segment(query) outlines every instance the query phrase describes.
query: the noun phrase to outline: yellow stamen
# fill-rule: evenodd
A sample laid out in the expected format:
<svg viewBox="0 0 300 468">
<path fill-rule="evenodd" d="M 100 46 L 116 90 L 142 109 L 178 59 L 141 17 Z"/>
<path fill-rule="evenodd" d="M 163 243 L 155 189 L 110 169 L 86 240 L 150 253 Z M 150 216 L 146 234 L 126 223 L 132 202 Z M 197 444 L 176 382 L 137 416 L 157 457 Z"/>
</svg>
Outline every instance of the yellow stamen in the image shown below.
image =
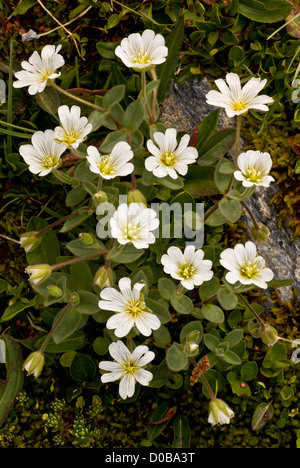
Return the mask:
<svg viewBox="0 0 300 468">
<path fill-rule="evenodd" d="M 191 266 L 186 261 L 178 270 L 178 274 L 183 278 L 186 280 L 192 278 L 195 272 L 195 267 Z"/>
<path fill-rule="evenodd" d="M 41 164 L 44 169 L 56 168 L 59 164 L 60 160 L 60 158 L 55 155 L 52 156 L 50 155 L 44 157 Z"/>
<path fill-rule="evenodd" d="M 259 272 L 260 271 L 255 262 L 251 261 L 249 261 L 242 266 L 240 271 L 241 275 L 242 276 L 246 279 L 251 279 L 255 277 Z"/>
<path fill-rule="evenodd" d="M 167 152 L 163 153 L 160 160 L 162 164 L 168 167 L 172 167 L 178 162 L 176 154 L 172 153 L 173 152 L 165 151 Z"/>
<path fill-rule="evenodd" d="M 100 161 L 97 165 L 98 167 L 100 172 L 105 175 L 111 175 L 115 173 L 115 168 L 111 163 L 110 157 L 108 156 L 102 156 Z"/>
</svg>

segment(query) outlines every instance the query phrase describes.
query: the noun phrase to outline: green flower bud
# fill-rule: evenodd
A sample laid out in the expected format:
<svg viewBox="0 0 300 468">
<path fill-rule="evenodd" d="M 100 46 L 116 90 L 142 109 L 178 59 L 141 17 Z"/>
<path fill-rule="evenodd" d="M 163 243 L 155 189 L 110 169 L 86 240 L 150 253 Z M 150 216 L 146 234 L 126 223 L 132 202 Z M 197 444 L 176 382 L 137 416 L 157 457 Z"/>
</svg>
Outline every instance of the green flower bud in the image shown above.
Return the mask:
<svg viewBox="0 0 300 468">
<path fill-rule="evenodd" d="M 103 266 L 98 269 L 98 270 L 95 275 L 94 280 L 94 284 L 99 286 L 102 289 L 106 287 L 112 287 L 113 285 L 113 272 L 111 268 L 107 268 Z"/>
<path fill-rule="evenodd" d="M 98 204 L 103 203 L 107 201 L 107 194 L 101 190 L 93 195 L 93 199 L 96 204 Z"/>
<path fill-rule="evenodd" d="M 251 227 L 251 235 L 254 241 L 258 242 L 259 243 L 264 243 L 268 241 L 270 232 L 269 231 L 269 230 L 263 223 L 259 222 L 257 224 L 258 228 L 254 226 Z"/>
<path fill-rule="evenodd" d="M 79 305 L 80 301 L 80 298 L 78 293 L 74 292 L 73 292 L 70 297 L 70 301 L 73 306 L 75 306 Z"/>
<path fill-rule="evenodd" d="M 41 352 L 37 351 L 30 354 L 25 361 L 23 365 L 23 370 L 24 368 L 27 372 L 27 376 L 32 375 L 36 378 L 40 375 L 44 366 L 44 360 L 45 362 L 44 356 Z"/>
<path fill-rule="evenodd" d="M 145 198 L 143 194 L 138 190 L 131 190 L 128 194 L 127 198 L 127 202 L 128 206 L 130 203 L 135 203 L 147 205 L 146 199 Z"/>
<path fill-rule="evenodd" d="M 186 342 L 183 347 L 183 353 L 188 356 L 194 357 L 195 356 L 199 353 L 199 347 L 197 343 L 193 342 Z"/>
<path fill-rule="evenodd" d="M 41 237 L 37 237 L 38 232 L 34 231 L 30 231 L 32 232 L 23 233 L 20 238 L 20 246 L 24 248 L 26 253 L 29 252 L 33 251 L 39 244 L 41 240 Z"/>
<path fill-rule="evenodd" d="M 87 233 L 81 233 L 80 232 L 79 237 L 83 242 L 86 245 L 91 245 L 95 244 L 95 240 L 93 236 L 91 234 Z"/>
<path fill-rule="evenodd" d="M 49 295 L 50 295 L 58 298 L 63 296 L 63 292 L 62 289 L 55 285 L 49 285 L 51 286 L 47 286 L 47 291 L 48 289 Z"/>
<path fill-rule="evenodd" d="M 47 264 L 37 264 L 39 265 L 28 266 L 25 270 L 25 271 L 29 276 L 29 281 L 35 286 L 39 285 L 51 275 L 51 267 Z"/>
</svg>

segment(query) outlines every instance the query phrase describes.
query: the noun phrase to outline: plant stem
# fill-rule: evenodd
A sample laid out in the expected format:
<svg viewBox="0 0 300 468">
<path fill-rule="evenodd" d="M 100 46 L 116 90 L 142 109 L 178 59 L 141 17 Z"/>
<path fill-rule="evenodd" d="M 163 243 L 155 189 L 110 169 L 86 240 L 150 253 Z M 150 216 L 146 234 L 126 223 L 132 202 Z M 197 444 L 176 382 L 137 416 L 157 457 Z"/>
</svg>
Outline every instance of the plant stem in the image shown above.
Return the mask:
<svg viewBox="0 0 300 468">
<path fill-rule="evenodd" d="M 50 225 L 46 227 L 37 233 L 36 232 L 35 237 L 39 237 L 59 224 L 66 221 L 67 220 L 80 214 L 80 212 L 91 209 L 91 207 L 84 207 L 62 218 L 60 218 L 54 222 Z"/>
<path fill-rule="evenodd" d="M 152 119 L 152 118 L 150 110 L 147 102 L 146 87 L 146 73 L 143 69 L 143 71 L 141 71 L 141 75 L 142 93 L 142 97 L 145 101 L 145 105 L 149 118 L 150 124 Z"/>
<path fill-rule="evenodd" d="M 236 136 L 234 148 L 234 171 L 237 169 L 237 163 L 239 152 L 239 147 L 241 128 L 241 115 L 238 115 L 237 117 L 236 130 Z M 232 183 L 234 178 L 234 173 L 233 171 L 225 195 L 231 190 Z"/>
<path fill-rule="evenodd" d="M 107 113 L 107 114 L 117 127 L 120 130 L 121 126 L 114 116 L 104 108 L 95 104 L 78 97 L 61 88 L 61 87 L 54 83 L 51 83 L 51 87 L 52 86 L 60 93 L 80 103 L 88 106 L 99 111 Z"/>
<path fill-rule="evenodd" d="M 254 316 L 261 326 L 263 330 L 264 328 L 265 330 L 265 325 L 261 318 L 259 316 L 254 310 L 247 302 L 240 293 L 236 293 L 239 298 L 244 304 L 248 309 Z"/>
<path fill-rule="evenodd" d="M 136 188 L 136 181 L 134 169 L 131 174 L 131 178 L 132 190 L 136 190 L 137 186 Z M 127 142 L 130 146 L 131 145 L 130 132 L 128 131 L 126 131 L 126 136 Z M 133 160 L 131 160 L 131 163 L 133 163 Z"/>
<path fill-rule="evenodd" d="M 109 252 L 105 250 L 106 251 L 100 251 L 97 253 L 69 260 L 66 261 L 59 264 L 51 265 L 50 267 L 51 271 L 55 269 L 58 269 L 65 266 L 79 262 L 89 260 L 101 256 L 105 255 Z"/>
<path fill-rule="evenodd" d="M 217 210 L 218 206 L 218 202 L 216 202 L 207 212 L 204 216 L 204 222 L 209 218 L 212 213 L 213 215 L 213 212 Z"/>
<path fill-rule="evenodd" d="M 153 124 L 155 123 L 155 119 L 156 101 L 158 88 L 155 88 L 153 92 L 152 105 L 152 114 L 151 118 L 150 123 Z M 154 67 L 151 71 L 152 77 L 155 82 L 157 79 L 156 69 L 155 71 Z"/>
<path fill-rule="evenodd" d="M 256 219 L 255 218 L 251 210 L 248 206 L 244 201 L 241 201 L 242 206 L 243 206 L 250 216 L 254 225 L 256 230 L 259 230 L 259 226 Z"/>
</svg>

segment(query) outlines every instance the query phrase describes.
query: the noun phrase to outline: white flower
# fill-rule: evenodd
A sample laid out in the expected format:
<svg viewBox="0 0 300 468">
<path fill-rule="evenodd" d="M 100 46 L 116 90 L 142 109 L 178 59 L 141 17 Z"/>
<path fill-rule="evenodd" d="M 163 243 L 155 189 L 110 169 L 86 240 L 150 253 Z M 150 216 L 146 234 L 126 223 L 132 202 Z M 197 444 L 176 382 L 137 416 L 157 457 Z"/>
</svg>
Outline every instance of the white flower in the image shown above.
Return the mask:
<svg viewBox="0 0 300 468">
<path fill-rule="evenodd" d="M 132 243 L 137 249 L 148 248 L 149 244 L 153 244 L 155 241 L 155 237 L 152 231 L 158 228 L 159 224 L 159 220 L 156 213 L 153 209 L 146 208 L 144 204 L 130 203 L 129 207 L 126 203 L 122 203 L 118 208 L 110 220 L 111 232 L 112 237 L 117 239 L 120 244 Z"/>
<path fill-rule="evenodd" d="M 246 187 L 250 187 L 254 185 L 260 185 L 265 187 L 269 187 L 270 183 L 275 180 L 273 177 L 268 175 L 270 171 L 272 165 L 272 161 L 269 153 L 262 153 L 258 151 L 249 150 L 249 151 L 241 153 L 238 157 L 237 163 L 240 171 L 234 171 L 234 176 L 238 181 L 242 181 L 242 185 Z"/>
<path fill-rule="evenodd" d="M 153 377 L 152 373 L 144 369 L 147 364 L 154 359 L 155 355 L 147 346 L 143 345 L 137 346 L 132 353 L 128 349 L 121 340 L 110 344 L 109 349 L 110 354 L 115 361 L 101 361 L 99 364 L 99 368 L 110 372 L 101 375 L 101 381 L 105 383 L 120 380 L 119 389 L 119 393 L 122 399 L 133 396 L 135 389 L 135 382 L 137 382 L 144 386 L 148 386 Z"/>
<path fill-rule="evenodd" d="M 204 253 L 201 249 L 195 250 L 195 246 L 190 245 L 185 248 L 183 254 L 178 247 L 173 246 L 168 249 L 167 254 L 164 254 L 161 258 L 161 262 L 164 266 L 165 273 L 170 274 L 175 279 L 179 280 L 184 288 L 191 290 L 196 286 L 201 285 L 204 281 L 208 281 L 213 277 L 212 264 L 211 260 L 203 260 Z"/>
<path fill-rule="evenodd" d="M 225 277 L 229 283 L 234 284 L 239 281 L 241 284 L 248 285 L 253 284 L 261 288 L 265 289 L 268 287 L 267 282 L 273 280 L 273 273 L 270 269 L 265 267 L 265 261 L 261 256 L 257 256 L 256 245 L 251 241 L 247 241 L 245 245 L 237 244 L 233 249 L 229 248 L 222 252 L 220 256 L 220 264 L 229 271 Z"/>
<path fill-rule="evenodd" d="M 101 155 L 96 147 L 92 146 L 88 146 L 87 151 L 88 154 L 87 159 L 90 165 L 91 172 L 98 174 L 105 179 L 110 179 L 114 178 L 118 176 L 125 176 L 133 172 L 134 166 L 130 161 L 133 157 L 133 153 L 129 144 L 125 142 L 118 142 L 113 148 L 109 155 Z"/>
<path fill-rule="evenodd" d="M 119 282 L 119 287 L 121 292 L 109 287 L 102 290 L 100 294 L 101 299 L 99 302 L 99 306 L 101 309 L 108 310 L 115 312 L 115 315 L 109 318 L 106 324 L 108 329 L 115 329 L 115 335 L 118 337 L 123 337 L 127 335 L 134 326 L 136 326 L 140 333 L 146 336 L 150 336 L 153 330 L 155 330 L 159 328 L 161 324 L 157 316 L 152 313 L 145 304 L 143 295 L 141 291 L 144 286 L 143 283 L 135 283 L 132 289 L 131 284 L 131 280 L 128 278 L 122 278 Z"/>
<path fill-rule="evenodd" d="M 80 117 L 81 111 L 80 107 L 73 105 L 70 109 L 67 105 L 63 105 L 58 108 L 58 114 L 60 121 L 61 126 L 57 126 L 54 130 L 56 139 L 60 143 L 67 147 L 78 148 L 79 144 L 85 140 L 88 133 L 92 132 L 92 124 L 88 124 L 88 119 L 85 117 Z"/>
<path fill-rule="evenodd" d="M 165 62 L 168 51 L 167 47 L 165 45 L 164 37 L 160 34 L 155 35 L 154 31 L 147 29 L 142 34 L 136 33 L 130 34 L 128 38 L 124 38 L 114 52 L 123 62 L 127 67 L 131 67 L 136 71 L 141 71 L 150 68 L 151 66 L 160 64 Z"/>
<path fill-rule="evenodd" d="M 24 70 L 15 73 L 15 77 L 19 80 L 12 83 L 15 88 L 19 88 L 29 86 L 28 91 L 30 95 L 33 95 L 44 90 L 47 84 L 48 79 L 52 80 L 60 76 L 61 72 L 56 72 L 57 68 L 63 66 L 65 62 L 63 57 L 58 53 L 62 46 L 47 45 L 41 50 L 41 55 L 36 51 L 33 52 L 28 61 L 22 61 L 21 65 Z"/>
<path fill-rule="evenodd" d="M 215 399 L 210 401 L 208 422 L 214 426 L 217 424 L 228 424 L 230 423 L 230 419 L 234 417 L 235 415 L 233 411 L 230 408 L 223 400 L 219 399 Z"/>
<path fill-rule="evenodd" d="M 164 177 L 168 175 L 175 180 L 178 176 L 177 172 L 181 175 L 186 175 L 188 168 L 188 164 L 194 163 L 198 156 L 198 152 L 195 147 L 187 146 L 191 137 L 187 134 L 182 137 L 178 147 L 177 144 L 177 131 L 173 128 L 168 128 L 165 133 L 157 132 L 153 135 L 154 139 L 158 145 L 158 148 L 151 139 L 147 141 L 147 147 L 149 151 L 153 156 L 148 157 L 145 161 L 145 166 L 148 171 L 152 171 L 155 176 L 160 177 Z"/>
<path fill-rule="evenodd" d="M 263 89 L 267 82 L 265 78 L 262 82 L 260 78 L 251 78 L 242 89 L 240 79 L 238 75 L 234 73 L 228 73 L 226 76 L 227 85 L 224 79 L 217 79 L 215 83 L 221 92 L 213 90 L 206 95 L 207 103 L 214 106 L 224 108 L 228 117 L 233 117 L 244 113 L 251 109 L 263 111 L 268 111 L 269 109 L 266 104 L 273 103 L 273 98 L 266 95 L 257 95 Z"/>
<path fill-rule="evenodd" d="M 46 130 L 45 132 L 39 131 L 34 133 L 32 137 L 32 144 L 21 145 L 19 151 L 25 161 L 29 166 L 29 170 L 34 174 L 38 174 L 41 176 L 45 176 L 60 165 L 61 161 L 60 155 L 67 149 L 55 141 L 55 135 L 53 130 Z"/>
</svg>

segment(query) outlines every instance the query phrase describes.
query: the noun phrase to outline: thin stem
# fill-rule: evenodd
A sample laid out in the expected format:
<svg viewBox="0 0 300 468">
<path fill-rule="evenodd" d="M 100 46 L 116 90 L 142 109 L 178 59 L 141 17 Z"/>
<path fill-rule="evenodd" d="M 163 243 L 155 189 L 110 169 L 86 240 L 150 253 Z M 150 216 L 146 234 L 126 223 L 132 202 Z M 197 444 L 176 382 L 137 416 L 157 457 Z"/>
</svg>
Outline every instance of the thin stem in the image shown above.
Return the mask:
<svg viewBox="0 0 300 468">
<path fill-rule="evenodd" d="M 109 111 L 107 114 L 107 109 L 85 100 L 74 95 L 65 90 L 64 91 L 61 87 L 54 83 L 51 83 L 51 87 L 52 86 L 60 93 L 84 105 L 86 105 L 92 108 L 106 113 L 115 124 L 119 130 L 121 126 L 117 120 L 115 118 Z"/>
<path fill-rule="evenodd" d="M 71 305 L 71 302 L 68 302 L 68 303 L 65 307 L 61 312 L 57 320 L 53 326 L 51 330 L 47 336 L 44 342 L 39 351 L 41 353 L 43 353 L 52 336 L 56 329 L 68 310 Z"/>
<path fill-rule="evenodd" d="M 234 148 L 234 171 L 237 169 L 237 163 L 239 152 L 240 135 L 241 131 L 241 115 L 238 115 L 237 117 L 236 130 L 236 136 Z M 226 191 L 226 195 L 231 189 L 232 184 L 234 177 L 234 173 L 235 172 L 233 172 L 230 179 L 227 190 Z"/>
<path fill-rule="evenodd" d="M 152 124 L 156 123 L 155 122 L 155 116 L 156 104 L 156 100 L 157 96 L 158 88 L 155 88 L 153 92 L 152 105 L 152 116 L 150 122 Z M 151 71 L 152 77 L 155 82 L 157 79 L 156 69 L 155 71 L 154 67 Z"/>
<path fill-rule="evenodd" d="M 88 260 L 101 256 L 105 255 L 109 252 L 105 250 L 106 251 L 100 251 L 97 253 L 86 256 L 73 259 L 57 264 L 50 266 L 51 271 L 55 269 L 58 269 L 68 265 L 83 261 Z"/>
<path fill-rule="evenodd" d="M 259 230 L 259 226 L 256 219 L 255 218 L 251 210 L 248 206 L 244 201 L 241 201 L 242 206 L 243 206 L 250 216 L 252 221 L 254 225 L 256 230 Z"/>
<path fill-rule="evenodd" d="M 1 237 L 9 241 L 20 244 L 20 241 L 14 239 L 9 237 L 2 234 L 0 234 L 0 238 Z"/>
<path fill-rule="evenodd" d="M 217 399 L 216 396 L 212 390 L 208 382 L 202 373 L 200 377 L 208 391 L 210 396 L 213 401 Z"/>
<path fill-rule="evenodd" d="M 147 101 L 146 88 L 146 73 L 143 69 L 141 72 L 141 80 L 142 90 L 141 88 L 142 94 L 142 98 L 145 99 L 145 105 L 149 118 L 150 123 L 152 119 L 151 112 L 148 105 Z"/>
<path fill-rule="evenodd" d="M 136 181 L 134 169 L 133 170 L 131 174 L 131 178 L 132 190 L 136 190 L 137 189 L 136 185 Z M 129 146 L 131 145 L 130 132 L 128 131 L 126 131 L 126 136 L 127 142 L 129 145 Z M 130 161 L 133 163 L 133 160 Z"/>
<path fill-rule="evenodd" d="M 207 212 L 204 216 L 204 222 L 210 217 L 213 212 L 217 210 L 218 206 L 218 202 L 216 202 Z"/>
<path fill-rule="evenodd" d="M 264 328 L 265 330 L 265 325 L 261 318 L 259 316 L 254 310 L 247 302 L 240 293 L 236 293 L 239 298 L 244 304 L 248 309 L 254 316 L 261 326 L 263 330 Z"/>
<path fill-rule="evenodd" d="M 46 232 L 50 230 L 59 224 L 64 222 L 69 219 L 76 216 L 82 212 L 83 211 L 91 209 L 91 207 L 84 207 L 62 218 L 60 218 L 37 233 L 35 235 L 37 238 L 41 236 Z"/>
<path fill-rule="evenodd" d="M 66 23 L 62 25 L 57 26 L 57 27 L 51 30 L 37 35 L 40 37 L 47 35 L 57 30 L 58 29 L 65 27 L 74 22 L 78 19 L 86 14 L 92 7 L 91 4 L 89 7 L 82 12 L 77 16 Z"/>
</svg>

